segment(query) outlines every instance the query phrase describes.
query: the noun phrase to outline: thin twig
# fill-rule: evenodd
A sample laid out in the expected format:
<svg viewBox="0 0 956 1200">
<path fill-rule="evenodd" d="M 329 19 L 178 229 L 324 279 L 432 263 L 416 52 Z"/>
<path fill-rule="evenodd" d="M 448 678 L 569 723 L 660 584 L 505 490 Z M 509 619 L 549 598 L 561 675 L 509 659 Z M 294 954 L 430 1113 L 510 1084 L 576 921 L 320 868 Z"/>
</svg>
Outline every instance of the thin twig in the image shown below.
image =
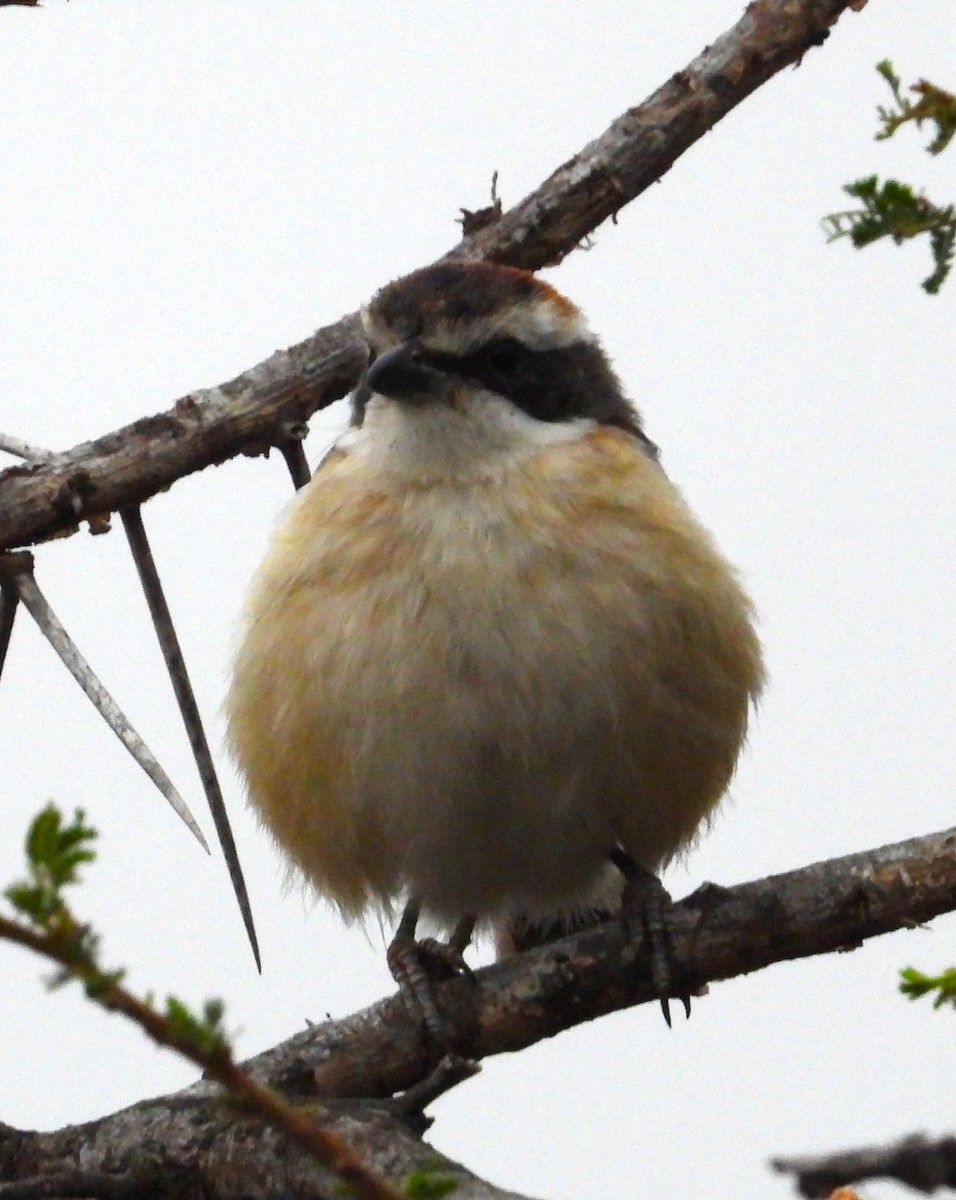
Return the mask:
<svg viewBox="0 0 956 1200">
<path fill-rule="evenodd" d="M 334 1172 L 364 1200 L 408 1200 L 397 1189 L 368 1169 L 339 1135 L 318 1125 L 300 1110 L 293 1107 L 274 1091 L 251 1078 L 233 1059 L 228 1046 L 205 1047 L 179 1032 L 166 1016 L 105 976 L 101 976 L 90 992 L 92 998 L 106 1010 L 121 1013 L 136 1024 L 157 1044 L 174 1050 L 201 1068 L 206 1076 L 226 1087 L 233 1095 L 246 1102 L 262 1119 L 291 1136 Z M 0 938 L 28 948 L 59 964 L 72 975 L 77 975 L 77 960 L 51 936 L 0 915 Z"/>
<path fill-rule="evenodd" d="M 261 972 L 260 953 L 248 894 L 226 807 L 181 649 L 143 523 L 141 509 L 122 509 L 121 517 L 185 727 L 255 959 L 257 967 Z"/>
<path fill-rule="evenodd" d="M 168 801 L 174 810 L 190 829 L 207 852 L 210 848 L 187 806 L 155 757 L 87 663 L 41 592 L 34 579 L 32 554 L 21 553 L 0 556 L 0 570 L 6 586 L 13 587 L 42 632 L 78 684 L 122 743 Z"/>
<path fill-rule="evenodd" d="M 406 1118 L 420 1117 L 426 1107 L 465 1080 L 474 1076 L 480 1072 L 481 1067 L 479 1063 L 455 1054 L 446 1054 L 425 1079 L 409 1088 L 392 1102 L 393 1109 Z"/>
<path fill-rule="evenodd" d="M 941 1188 L 956 1189 L 956 1137 L 950 1136 L 932 1140 L 920 1135 L 912 1135 L 892 1145 L 861 1148 L 817 1156 L 775 1159 L 771 1163 L 776 1172 L 793 1175 L 802 1195 L 809 1198 L 829 1196 L 836 1188 L 872 1179 L 885 1178 L 892 1179 L 923 1193 L 931 1193 Z"/>
</svg>

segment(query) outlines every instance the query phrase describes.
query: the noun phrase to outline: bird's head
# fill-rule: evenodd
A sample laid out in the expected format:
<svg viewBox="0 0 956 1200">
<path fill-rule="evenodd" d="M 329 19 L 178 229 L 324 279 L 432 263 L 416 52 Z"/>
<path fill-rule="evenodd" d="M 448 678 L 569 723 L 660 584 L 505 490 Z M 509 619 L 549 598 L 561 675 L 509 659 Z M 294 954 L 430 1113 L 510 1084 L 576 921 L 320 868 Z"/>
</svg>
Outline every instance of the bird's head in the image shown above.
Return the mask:
<svg viewBox="0 0 956 1200">
<path fill-rule="evenodd" d="M 415 410 L 437 406 L 459 412 L 464 420 L 499 415 L 553 426 L 583 421 L 619 426 L 649 445 L 641 430 L 639 416 L 626 398 L 605 354 L 580 311 L 556 290 L 527 271 L 489 263 L 448 261 L 421 269 L 384 287 L 361 314 L 373 357 L 366 378 L 355 399 L 355 422 L 361 425 L 366 406 L 378 396 Z"/>
</svg>

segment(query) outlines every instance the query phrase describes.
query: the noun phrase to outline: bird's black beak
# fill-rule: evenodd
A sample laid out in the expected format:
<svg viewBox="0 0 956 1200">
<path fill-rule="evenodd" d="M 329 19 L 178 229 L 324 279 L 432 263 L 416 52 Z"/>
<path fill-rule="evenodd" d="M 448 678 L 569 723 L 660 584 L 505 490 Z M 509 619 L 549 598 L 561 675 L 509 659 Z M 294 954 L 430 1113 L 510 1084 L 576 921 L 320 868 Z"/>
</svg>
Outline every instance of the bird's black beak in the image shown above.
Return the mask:
<svg viewBox="0 0 956 1200">
<path fill-rule="evenodd" d="M 429 364 L 418 342 L 411 340 L 389 349 L 375 359 L 368 369 L 365 382 L 370 391 L 393 399 L 404 400 L 425 399 L 434 392 L 442 374 Z"/>
</svg>

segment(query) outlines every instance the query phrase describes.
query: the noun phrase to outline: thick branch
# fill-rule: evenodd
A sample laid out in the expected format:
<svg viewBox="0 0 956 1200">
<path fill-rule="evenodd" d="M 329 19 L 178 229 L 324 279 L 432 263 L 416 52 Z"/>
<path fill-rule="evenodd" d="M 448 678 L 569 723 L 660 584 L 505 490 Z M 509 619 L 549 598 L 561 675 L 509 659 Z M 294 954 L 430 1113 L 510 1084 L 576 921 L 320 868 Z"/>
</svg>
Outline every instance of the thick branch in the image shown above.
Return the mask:
<svg viewBox="0 0 956 1200">
<path fill-rule="evenodd" d="M 16 466 L 0 475 L 0 550 L 32 544 L 78 528 L 81 521 L 102 520 L 104 514 L 140 504 L 181 477 L 244 452 L 257 453 L 283 441 L 289 429 L 348 392 L 357 381 L 367 359 L 360 329 L 354 313 L 221 386 L 189 394 L 167 410 L 44 461 Z M 825 39 L 830 27 L 847 7 L 860 7 L 860 0 L 754 0 L 738 23 L 639 107 L 631 109 L 517 206 L 452 250 L 451 255 L 488 258 L 533 269 L 562 260 L 585 236 L 661 176 L 708 129 L 763 82 Z"/>
<path fill-rule="evenodd" d="M 922 923 L 956 908 L 956 828 L 939 833 L 821 863 L 728 889 L 708 885 L 676 905 L 667 922 L 677 992 L 694 991 L 711 982 L 746 974 L 777 962 L 853 948 L 869 938 Z M 616 1010 L 656 1000 L 643 954 L 635 962 L 618 921 L 613 921 L 476 973 L 474 985 L 461 978 L 440 985 L 437 992 L 454 1048 L 474 1059 L 515 1051 L 574 1026 Z M 311 1087 L 314 1078 L 324 1095 L 384 1096 L 409 1086 L 426 1073 L 427 1060 L 419 1031 L 396 996 L 340 1022 L 316 1026 L 244 1065 L 264 1081 L 287 1091 Z"/>
<path fill-rule="evenodd" d="M 68 1173 L 89 1183 L 71 1194 L 87 1197 L 109 1196 L 113 1200 L 274 1200 L 329 1200 L 349 1194 L 339 1179 L 288 1138 L 237 1108 L 224 1103 L 221 1091 L 203 1083 L 169 1097 L 144 1101 L 103 1120 L 48 1133 L 24 1134 L 0 1123 L 0 1200 L 8 1189 L 21 1200 L 28 1198 L 12 1190 L 20 1183 Z M 310 1104 L 303 1113 L 356 1149 L 369 1169 L 400 1182 L 419 1172 L 438 1185 L 443 1179 L 454 1183 L 454 1200 L 527 1200 L 486 1183 L 424 1144 L 412 1129 L 381 1105 Z M 418 1195 L 442 1195 L 422 1187 Z M 29 1200 L 51 1193 L 35 1190 Z"/>
<path fill-rule="evenodd" d="M 676 906 L 668 921 L 677 988 L 692 989 L 789 959 L 855 947 L 866 938 L 919 924 L 956 907 L 956 833 L 955 829 L 726 889 L 707 886 Z M 202 1083 L 172 1096 L 147 1102 L 88 1125 L 52 1133 L 26 1133 L 0 1126 L 0 1178 L 11 1181 L 74 1167 L 81 1153 L 84 1170 L 122 1172 L 138 1180 L 139 1194 L 167 1197 L 203 1194 L 212 1200 L 229 1197 L 325 1196 L 329 1177 L 278 1134 L 249 1117 L 224 1108 L 212 1084 Z M 417 1137 L 400 1102 L 388 1098 L 426 1076 L 430 1064 L 421 1031 L 395 997 L 344 1020 L 314 1027 L 244 1064 L 255 1078 L 310 1106 L 320 1124 L 338 1132 L 378 1173 L 395 1180 L 418 1168 L 452 1173 L 460 1180 L 457 1198 L 506 1196 L 443 1160 Z M 654 999 L 646 959 L 625 943 L 619 921 L 614 921 L 477 973 L 474 981 L 451 979 L 437 990 L 449 1035 L 463 1051 L 477 1057 L 512 1051 L 608 1012 Z"/>
</svg>

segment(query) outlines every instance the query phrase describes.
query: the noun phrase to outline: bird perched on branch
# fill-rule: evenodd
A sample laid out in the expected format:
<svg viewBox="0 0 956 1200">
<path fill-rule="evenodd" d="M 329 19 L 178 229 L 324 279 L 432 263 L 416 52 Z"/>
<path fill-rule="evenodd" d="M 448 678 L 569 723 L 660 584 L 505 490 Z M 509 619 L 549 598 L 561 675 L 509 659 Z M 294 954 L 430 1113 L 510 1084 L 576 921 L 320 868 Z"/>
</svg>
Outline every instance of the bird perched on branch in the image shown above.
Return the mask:
<svg viewBox="0 0 956 1200">
<path fill-rule="evenodd" d="M 529 272 L 484 263 L 444 261 L 381 289 L 362 314 L 373 360 L 356 402 L 356 420 L 286 512 L 253 583 L 227 705 L 231 749 L 246 778 L 251 802 L 293 865 L 349 919 L 405 907 L 389 957 L 396 978 L 418 1001 L 430 1032 L 440 1037 L 440 1022 L 423 982 L 436 959 L 458 966 L 476 924 L 504 929 L 574 921 L 605 901 L 617 877 L 644 916 L 660 909 L 655 872 L 690 841 L 721 798 L 732 774 L 763 675 L 750 604 L 731 568 L 666 476 L 596 337 L 574 304 Z M 419 913 L 452 934 L 448 943 L 415 941 Z M 655 980 L 666 989 L 666 968 L 658 955 Z"/>
</svg>

